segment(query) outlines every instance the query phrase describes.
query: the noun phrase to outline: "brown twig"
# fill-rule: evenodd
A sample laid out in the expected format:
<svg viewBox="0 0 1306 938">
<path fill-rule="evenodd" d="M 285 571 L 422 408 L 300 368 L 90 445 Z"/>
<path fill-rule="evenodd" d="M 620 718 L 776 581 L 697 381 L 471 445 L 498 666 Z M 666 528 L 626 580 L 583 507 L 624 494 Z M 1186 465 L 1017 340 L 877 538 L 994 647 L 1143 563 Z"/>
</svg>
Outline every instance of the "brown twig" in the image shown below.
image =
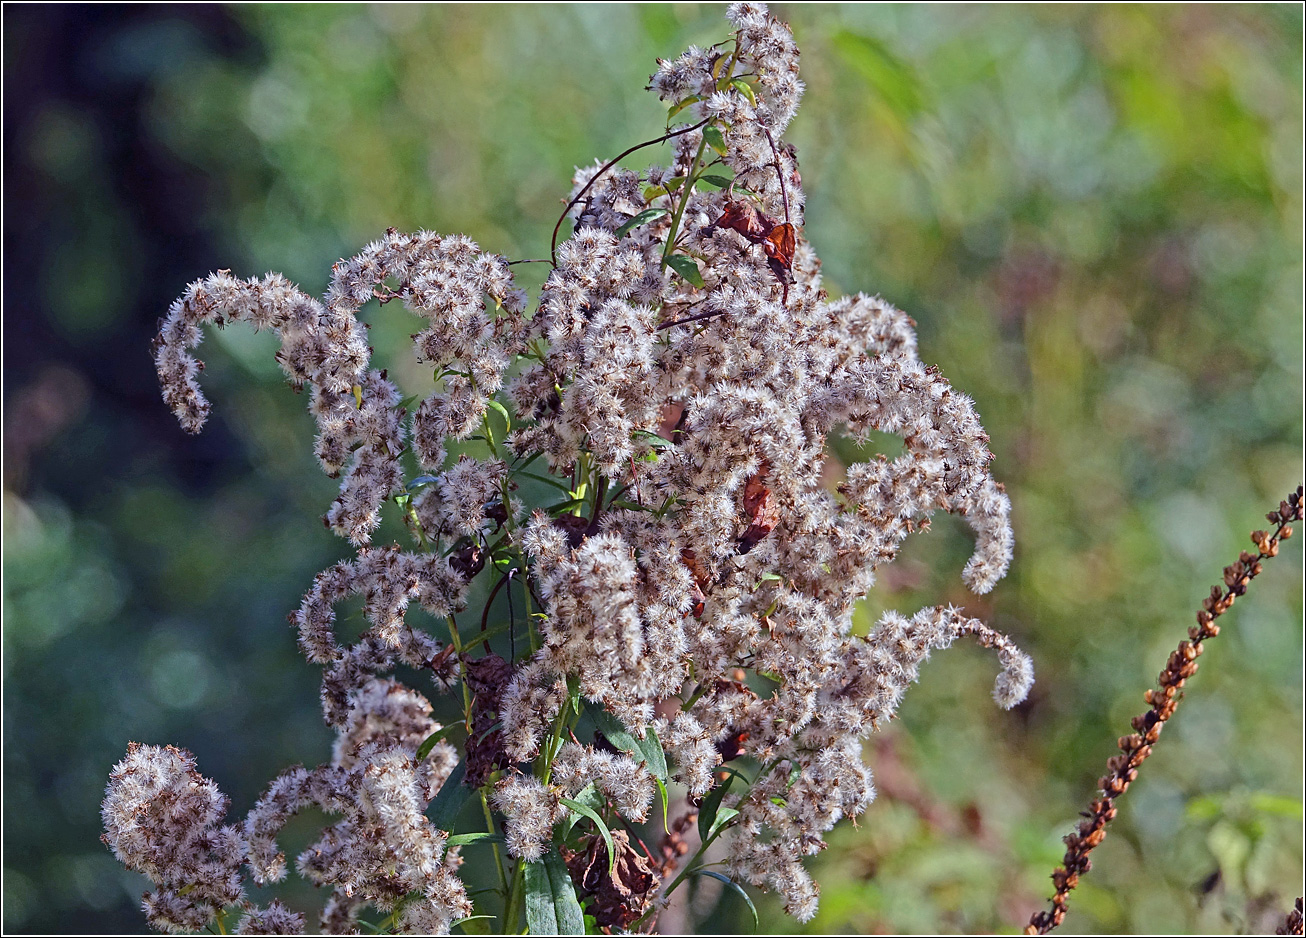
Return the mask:
<svg viewBox="0 0 1306 938">
<path fill-rule="evenodd" d="M 670 131 L 652 140 L 637 144 L 627 149 L 600 168 L 572 199 L 567 204 L 554 228 L 551 240 L 550 263 L 556 268 L 556 252 L 558 232 L 569 211 L 584 195 L 595 182 L 622 159 L 642 148 L 665 142 L 671 138 L 685 134 L 704 126 L 712 119 L 709 117 L 691 126 L 674 131 Z"/>
<path fill-rule="evenodd" d="M 786 224 L 791 222 L 789 206 L 783 171 L 780 161 L 779 153 L 770 131 L 765 125 L 761 125 L 773 154 L 776 172 L 781 192 Z"/>
<path fill-rule="evenodd" d="M 1033 914 L 1024 934 L 1046 934 L 1065 920 L 1069 894 L 1091 866 L 1089 854 L 1104 838 L 1106 825 L 1117 815 L 1116 801 L 1136 778 L 1138 767 L 1150 754 L 1165 722 L 1172 717 L 1181 698 L 1180 689 L 1198 669 L 1197 658 L 1203 651 L 1203 641 L 1220 633 L 1215 620 L 1234 604 L 1236 597 L 1244 594 L 1251 579 L 1262 573 L 1262 561 L 1278 554 L 1279 541 L 1292 535 L 1291 522 L 1303 519 L 1302 485 L 1266 517 L 1275 527 L 1274 532 L 1253 531 L 1251 538 L 1259 553 L 1241 552 L 1238 561 L 1224 569 L 1224 589 L 1215 586 L 1197 614 L 1198 625 L 1189 629 L 1189 639 L 1179 643 L 1158 678 L 1160 689 L 1146 691 L 1144 698 L 1151 708 L 1131 721 L 1135 732 L 1117 740 L 1121 754 L 1108 759 L 1108 772 L 1099 780 L 1100 796 L 1089 805 L 1075 831 L 1063 838 L 1067 848 L 1062 863 L 1051 875 L 1056 889 L 1050 909 Z"/>
<path fill-rule="evenodd" d="M 675 326 L 703 320 L 723 315 L 729 310 L 722 310 L 699 314 L 659 324 L 657 330 L 667 329 Z"/>
</svg>

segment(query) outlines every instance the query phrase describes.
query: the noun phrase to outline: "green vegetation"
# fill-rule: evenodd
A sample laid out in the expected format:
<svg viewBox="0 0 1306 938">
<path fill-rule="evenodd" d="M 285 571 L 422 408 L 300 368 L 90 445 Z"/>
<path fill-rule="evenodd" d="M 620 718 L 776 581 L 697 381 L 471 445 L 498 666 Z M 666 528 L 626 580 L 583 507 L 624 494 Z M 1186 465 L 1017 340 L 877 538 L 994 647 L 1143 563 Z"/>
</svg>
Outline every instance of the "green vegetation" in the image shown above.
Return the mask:
<svg viewBox="0 0 1306 938">
<path fill-rule="evenodd" d="M 960 648 L 928 665 L 901 716 L 867 754 L 881 797 L 812 864 L 823 902 L 808 931 L 978 931 L 1019 928 L 1052 890 L 1047 876 L 1113 745 L 1218 573 L 1302 472 L 1302 12 L 1296 5 L 1042 7 L 777 6 L 801 45 L 807 93 L 793 129 L 809 200 L 806 220 L 831 292 L 877 291 L 919 321 L 920 355 L 976 400 L 1013 505 L 1017 555 L 1007 578 L 978 602 L 957 577 L 973 542 L 958 519 L 938 516 L 931 535 L 912 539 L 865 606 L 865 627 L 882 612 L 952 599 L 1014 638 L 1035 660 L 1037 684 L 1018 721 L 990 705 L 991 662 Z M 216 426 L 187 440 L 159 400 L 146 342 L 168 301 L 214 265 L 244 276 L 275 269 L 319 293 L 324 257 L 348 256 L 389 227 L 464 233 L 511 258 L 542 258 L 573 169 L 660 133 L 666 111 L 642 87 L 655 59 L 719 34 L 720 8 L 680 6 L 278 6 L 64 15 L 41 8 L 7 11 L 5 86 L 42 89 L 7 108 L 7 205 L 24 196 L 34 215 L 11 221 L 7 207 L 4 560 L 5 931 L 139 931 L 141 879 L 122 871 L 97 838 L 105 774 L 130 740 L 186 746 L 243 812 L 287 762 L 322 762 L 329 740 L 316 708 L 316 673 L 303 665 L 284 620 L 314 575 L 348 549 L 323 529 L 304 537 L 337 488 L 311 461 L 311 418 L 279 379 L 271 339 L 238 327 L 211 336 L 203 349 Z M 1085 932 L 1263 932 L 1282 920 L 1303 878 L 1302 545 L 1295 540 L 1228 617 L 1178 715 L 1072 900 L 1068 927 Z M 406 395 L 430 379 L 407 349 L 417 319 L 370 305 L 371 341 Z M 748 905 L 709 877 L 691 881 L 700 931 L 752 929 Z M 70 58 L 31 59 L 46 41 L 43 16 L 63 24 Z M 768 897 L 755 897 L 762 927 L 793 928 Z M 309 843 L 316 817 L 287 829 L 288 853 Z M 547 266 L 516 267 L 523 285 L 537 285 Z"/>
</svg>

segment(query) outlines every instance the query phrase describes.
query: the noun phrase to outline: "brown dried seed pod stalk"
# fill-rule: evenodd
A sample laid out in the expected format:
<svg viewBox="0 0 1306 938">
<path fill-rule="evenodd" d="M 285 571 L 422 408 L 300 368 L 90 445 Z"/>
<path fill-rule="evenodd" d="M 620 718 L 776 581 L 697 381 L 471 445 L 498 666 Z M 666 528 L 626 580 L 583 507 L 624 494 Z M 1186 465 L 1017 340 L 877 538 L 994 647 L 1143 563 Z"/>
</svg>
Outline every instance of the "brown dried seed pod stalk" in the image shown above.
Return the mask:
<svg viewBox="0 0 1306 938">
<path fill-rule="evenodd" d="M 1250 536 L 1259 553 L 1242 552 L 1238 560 L 1224 569 L 1224 589 L 1214 586 L 1197 615 L 1197 626 L 1189 628 L 1189 636 L 1171 654 L 1158 679 L 1159 688 L 1146 691 L 1144 698 L 1151 708 L 1130 721 L 1135 732 L 1117 740 L 1121 754 L 1108 759 L 1108 772 L 1099 780 L 1100 796 L 1090 803 L 1075 831 L 1063 838 L 1067 847 L 1062 864 L 1051 875 L 1056 891 L 1051 900 L 1051 908 L 1032 915 L 1024 934 L 1046 934 L 1063 922 L 1067 911 L 1069 894 L 1084 873 L 1091 869 L 1090 852 L 1104 839 L 1106 824 L 1116 816 L 1116 801 L 1136 778 L 1139 765 L 1148 757 L 1164 725 L 1178 707 L 1180 688 L 1198 669 L 1196 658 L 1201 655 L 1204 641 L 1220 633 L 1215 620 L 1234 604 L 1236 597 L 1244 594 L 1251 580 L 1262 572 L 1262 560 L 1278 555 L 1279 541 L 1292 536 L 1291 522 L 1303 519 L 1303 486 L 1299 487 L 1266 516 L 1275 527 L 1271 532 L 1256 529 Z M 1301 920 L 1298 913 L 1298 934 Z"/>
<path fill-rule="evenodd" d="M 1303 935 L 1304 931 L 1303 902 L 1303 897 L 1297 897 L 1294 907 L 1288 914 L 1283 925 L 1276 929 L 1276 935 Z"/>
</svg>

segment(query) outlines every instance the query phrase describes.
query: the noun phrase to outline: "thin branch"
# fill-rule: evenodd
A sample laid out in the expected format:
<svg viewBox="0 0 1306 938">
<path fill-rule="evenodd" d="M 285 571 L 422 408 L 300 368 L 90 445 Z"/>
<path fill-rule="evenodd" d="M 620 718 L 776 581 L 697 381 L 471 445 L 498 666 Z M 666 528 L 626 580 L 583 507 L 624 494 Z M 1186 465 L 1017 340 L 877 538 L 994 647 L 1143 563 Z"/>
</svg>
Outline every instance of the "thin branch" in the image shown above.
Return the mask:
<svg viewBox="0 0 1306 938">
<path fill-rule="evenodd" d="M 501 574 L 501 577 L 495 585 L 485 603 L 481 620 L 481 626 L 480 631 L 483 633 L 487 631 L 489 614 L 493 602 L 502 587 L 511 580 L 511 573 L 507 574 Z M 484 651 L 488 654 L 492 653 L 492 649 L 488 640 L 483 640 Z"/>
<path fill-rule="evenodd" d="M 1215 620 L 1233 605 L 1237 596 L 1244 595 L 1251 580 L 1262 572 L 1262 561 L 1278 555 L 1280 540 L 1292 536 L 1291 522 L 1303 519 L 1302 485 L 1266 517 L 1276 527 L 1272 533 L 1257 529 L 1250 536 L 1259 553 L 1242 552 L 1238 561 L 1224 569 L 1224 589 L 1215 586 L 1197 614 L 1198 625 L 1189 629 L 1189 640 L 1181 641 L 1158 678 L 1160 690 L 1148 690 L 1143 697 L 1152 708 L 1130 721 L 1135 732 L 1116 741 L 1121 754 L 1108 759 L 1108 772 L 1099 780 L 1100 796 L 1091 802 L 1075 832 L 1063 838 L 1067 848 L 1062 863 L 1051 875 L 1056 891 L 1049 909 L 1033 914 L 1024 934 L 1046 934 L 1063 922 L 1067 910 L 1069 894 L 1091 867 L 1089 854 L 1104 838 L 1106 825 L 1117 815 L 1116 801 L 1136 778 L 1139 765 L 1150 755 L 1163 727 L 1176 711 L 1184 682 L 1198 671 L 1197 657 L 1203 652 L 1203 641 L 1220 633 Z"/>
<path fill-rule="evenodd" d="M 680 325 L 724 315 L 729 311 L 723 309 L 722 311 L 708 312 L 660 324 L 656 327 L 658 331 Z"/>
<path fill-rule="evenodd" d="M 566 205 L 553 231 L 551 240 L 550 263 L 556 269 L 556 249 L 559 230 L 569 211 L 585 194 L 594 183 L 598 179 L 622 159 L 640 149 L 665 142 L 671 138 L 691 132 L 705 126 L 712 118 L 706 118 L 697 124 L 674 131 L 669 131 L 658 138 L 635 145 L 624 151 L 599 169 L 595 174 Z"/>
<path fill-rule="evenodd" d="M 777 175 L 781 190 L 783 204 L 785 212 L 785 219 L 786 223 L 791 223 L 789 206 L 783 171 L 780 161 L 779 153 L 769 129 L 763 124 L 759 123 L 767 138 L 773 153 Z"/>
</svg>

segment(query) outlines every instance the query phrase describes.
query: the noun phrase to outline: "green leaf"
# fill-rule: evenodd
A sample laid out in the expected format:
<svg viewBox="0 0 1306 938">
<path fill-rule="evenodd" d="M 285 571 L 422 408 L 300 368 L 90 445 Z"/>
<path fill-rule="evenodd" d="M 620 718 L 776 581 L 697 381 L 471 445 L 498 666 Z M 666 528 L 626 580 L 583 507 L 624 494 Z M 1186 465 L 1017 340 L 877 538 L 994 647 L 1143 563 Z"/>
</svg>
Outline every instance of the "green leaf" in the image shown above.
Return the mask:
<svg viewBox="0 0 1306 938">
<path fill-rule="evenodd" d="M 475 633 L 467 638 L 470 644 L 489 640 L 507 632 L 513 627 L 513 623 L 510 621 L 497 624 L 483 632 Z"/>
<path fill-rule="evenodd" d="M 741 896 L 752 914 L 755 929 L 758 925 L 758 916 L 754 903 L 739 883 L 722 874 L 708 870 L 701 869 L 694 871 L 694 875 L 702 875 L 711 877 L 729 886 Z"/>
<path fill-rule="evenodd" d="M 635 430 L 632 434 L 633 437 L 643 440 L 653 446 L 659 448 L 670 447 L 676 445 L 671 441 L 666 439 L 650 431 L 642 430 Z"/>
<path fill-rule="evenodd" d="M 702 101 L 703 97 L 699 95 L 692 95 L 671 105 L 668 111 L 667 118 L 668 122 L 678 113 L 693 104 Z"/>
<path fill-rule="evenodd" d="M 610 874 L 615 864 L 615 850 L 610 831 L 601 816 L 594 810 L 588 806 L 578 801 L 561 797 L 560 802 L 572 811 L 593 821 L 603 839 L 609 855 L 609 865 L 608 870 Z"/>
<path fill-rule="evenodd" d="M 479 914 L 466 917 L 453 922 L 449 925 L 451 929 L 458 926 L 465 926 L 469 923 L 479 920 L 490 919 L 494 919 L 496 916 L 485 914 Z M 475 930 L 467 929 L 468 933 L 475 934 L 488 934 L 489 930 L 483 926 L 478 926 Z"/>
<path fill-rule="evenodd" d="M 698 183 L 706 183 L 720 189 L 725 189 L 729 187 L 733 184 L 734 180 L 720 175 L 711 174 L 699 177 Z"/>
<path fill-rule="evenodd" d="M 669 214 L 668 210 L 663 208 L 652 208 L 640 212 L 628 220 L 616 230 L 615 237 L 619 239 L 627 234 L 633 229 L 661 216 Z"/>
<path fill-rule="evenodd" d="M 546 483 L 568 493 L 571 491 L 570 484 L 559 479 L 525 471 L 518 470 L 512 474 L 516 476 L 523 476 L 538 481 Z"/>
<path fill-rule="evenodd" d="M 727 827 L 732 820 L 739 814 L 739 810 L 732 808 L 721 808 L 713 824 L 709 833 L 709 839 L 714 838 Z"/>
<path fill-rule="evenodd" d="M 649 727 L 643 740 L 638 739 L 615 717 L 599 706 L 590 707 L 589 712 L 596 726 L 615 747 L 639 758 L 646 766 L 655 778 L 665 782 L 668 776 L 667 765 L 664 752 L 653 728 Z"/>
<path fill-rule="evenodd" d="M 643 191 L 643 196 L 646 201 L 651 201 L 655 198 L 675 192 L 679 190 L 685 181 L 685 176 L 677 176 L 672 178 L 660 186 L 652 186 L 646 187 Z"/>
<path fill-rule="evenodd" d="M 734 78 L 730 81 L 729 85 L 742 93 L 749 101 L 752 106 L 756 108 L 757 102 L 754 90 L 748 83 L 741 78 Z"/>
<path fill-rule="evenodd" d="M 645 738 L 639 742 L 642 753 L 645 757 L 647 765 L 655 778 L 665 782 L 668 778 L 668 766 L 663 748 L 653 726 L 648 726 Z"/>
<path fill-rule="evenodd" d="M 627 510 L 647 512 L 652 511 L 652 508 L 624 500 L 618 500 L 611 502 L 609 507 L 614 507 Z"/>
<path fill-rule="evenodd" d="M 684 279 L 696 287 L 703 288 L 704 284 L 701 274 L 694 259 L 684 255 L 671 255 L 665 258 L 665 263 L 669 266 Z"/>
<path fill-rule="evenodd" d="M 790 791 L 802 775 L 802 764 L 794 761 L 791 765 L 788 775 L 785 790 Z"/>
<path fill-rule="evenodd" d="M 406 484 L 405 488 L 407 492 L 413 492 L 429 484 L 434 483 L 439 481 L 439 477 L 434 475 L 424 474 L 415 477 Z"/>
<path fill-rule="evenodd" d="M 473 832 L 449 836 L 447 843 L 448 847 L 462 846 L 474 843 L 483 842 L 503 843 L 504 839 L 501 834 L 486 832 Z"/>
<path fill-rule="evenodd" d="M 701 841 L 705 843 L 710 839 L 717 817 L 723 799 L 736 776 L 732 775 L 712 790 L 704 800 L 700 808 L 697 824 Z"/>
<path fill-rule="evenodd" d="M 528 931 L 535 935 L 583 935 L 585 930 L 583 912 L 577 899 L 572 882 L 560 855 L 551 847 L 542 860 L 527 862 L 524 867 L 525 909 Z"/>
<path fill-rule="evenodd" d="M 589 783 L 577 793 L 575 800 L 596 810 L 602 807 L 603 800 L 594 783 Z M 582 815 L 572 811 L 561 824 L 561 836 L 565 839 Z"/>
<path fill-rule="evenodd" d="M 568 701 L 572 713 L 579 717 L 581 711 L 581 697 L 579 679 L 573 676 L 567 677 Z"/>
<path fill-rule="evenodd" d="M 669 800 L 667 787 L 663 780 L 655 776 L 655 783 L 658 789 L 660 797 L 664 827 L 664 831 L 669 837 L 670 833 L 668 823 L 668 806 Z"/>
<path fill-rule="evenodd" d="M 425 739 L 419 746 L 415 755 L 415 761 L 420 763 L 428 756 L 438 742 L 449 734 L 458 724 L 456 723 L 451 723 L 434 732 Z"/>
<path fill-rule="evenodd" d="M 496 410 L 505 420 L 507 429 L 511 431 L 512 425 L 512 420 L 506 407 L 496 399 L 491 398 L 487 400 L 487 406 Z"/>
<path fill-rule="evenodd" d="M 584 498 L 572 498 L 565 501 L 554 504 L 546 507 L 546 511 L 555 516 L 559 514 L 568 512 L 577 507 L 585 504 Z"/>
<path fill-rule="evenodd" d="M 463 782 L 466 772 L 466 765 L 464 760 L 451 772 L 427 810 L 427 816 L 436 829 L 451 831 L 462 808 L 474 793 L 463 786 Z"/>
<path fill-rule="evenodd" d="M 522 460 L 521 456 L 514 460 L 514 464 L 513 472 L 519 472 L 523 470 L 533 462 L 544 454 L 541 450 L 536 450 Z"/>
<path fill-rule="evenodd" d="M 708 126 L 703 129 L 703 138 L 707 145 L 717 152 L 720 156 L 726 156 L 728 152 L 723 136 L 719 128 L 712 126 Z"/>
</svg>

